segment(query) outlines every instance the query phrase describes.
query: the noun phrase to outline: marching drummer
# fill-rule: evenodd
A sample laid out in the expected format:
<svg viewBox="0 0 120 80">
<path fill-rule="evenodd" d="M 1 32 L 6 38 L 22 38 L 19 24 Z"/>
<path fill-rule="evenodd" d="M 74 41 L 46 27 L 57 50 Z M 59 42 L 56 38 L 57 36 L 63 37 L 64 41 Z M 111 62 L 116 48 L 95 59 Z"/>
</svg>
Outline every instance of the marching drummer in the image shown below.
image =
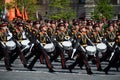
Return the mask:
<svg viewBox="0 0 120 80">
<path fill-rule="evenodd" d="M 100 27 L 96 25 L 94 28 L 94 30 L 91 35 L 90 38 L 90 39 L 93 43 L 95 46 L 99 43 L 103 42 L 102 41 L 102 40 L 99 34 L 100 28 Z M 91 59 L 92 59 L 93 63 L 95 62 L 97 67 L 97 70 L 100 71 L 102 70 L 100 62 L 99 57 L 98 55 L 102 53 L 99 53 L 98 49 L 95 54 L 96 55 L 93 55 L 89 56 L 91 55 L 87 56 Z"/>
<path fill-rule="evenodd" d="M 75 53 L 77 54 L 77 58 L 76 58 L 74 63 L 70 64 L 68 68 L 71 73 L 72 71 L 72 70 L 78 63 L 80 67 L 82 70 L 82 66 L 85 65 L 87 73 L 88 74 L 93 74 L 87 60 L 86 53 L 85 55 L 86 52 L 84 48 L 84 46 L 82 46 L 83 44 L 87 45 L 84 40 L 84 43 L 81 45 L 80 41 L 82 37 L 83 38 L 81 33 L 79 32 L 78 32 L 76 37 L 77 41 L 76 42 L 73 50 L 76 49 Z M 84 26 L 81 30 L 85 32 L 86 32 L 86 30 Z M 83 32 L 82 31 L 82 33 L 83 33 Z M 84 34 L 85 36 L 85 33 Z"/>
<path fill-rule="evenodd" d="M 101 61 L 105 61 L 105 60 L 110 58 L 111 54 L 112 50 L 113 52 L 113 47 L 115 42 L 116 34 L 114 30 L 113 24 L 111 22 L 110 24 L 109 22 L 108 27 L 106 30 L 105 35 L 106 41 L 105 42 L 107 46 L 107 50 L 105 54 L 104 52 L 104 56 L 99 60 Z"/>
<path fill-rule="evenodd" d="M 5 45 L 5 44 L 7 41 L 7 37 L 6 32 L 7 34 L 6 30 L 7 28 L 7 24 L 3 23 L 0 25 L 0 52 L 1 56 L 5 57 L 4 58 L 4 61 L 6 69 L 6 70 L 11 71 L 12 69 L 11 70 L 10 65 L 9 58 L 8 49 Z"/>
<path fill-rule="evenodd" d="M 120 31 L 116 36 L 115 43 L 114 48 L 113 46 L 114 50 L 112 53 L 112 56 L 110 57 L 109 64 L 105 67 L 103 71 L 106 73 L 104 74 L 108 74 L 108 70 L 109 71 L 111 67 L 116 67 L 117 71 L 118 71 L 120 64 L 120 60 L 119 62 L 120 58 Z"/>
<path fill-rule="evenodd" d="M 22 52 L 21 51 L 21 46 L 20 42 L 22 41 L 23 37 L 22 36 L 23 24 L 21 23 L 17 23 L 17 25 L 12 32 L 13 32 L 13 41 L 15 42 L 16 46 L 16 48 L 11 52 L 16 54 L 12 55 L 11 55 L 10 59 L 10 63 L 13 63 L 17 58 L 19 56 L 22 63 L 24 67 L 27 67 L 27 64 L 24 56 Z"/>
<path fill-rule="evenodd" d="M 51 60 L 51 62 L 57 59 L 60 54 L 61 62 L 62 69 L 66 69 L 65 58 L 62 47 L 61 46 L 59 43 L 62 41 L 64 41 L 65 37 L 64 39 L 65 35 L 64 32 L 65 28 L 64 27 L 64 23 L 59 23 L 58 26 L 58 28 L 54 34 L 55 38 L 55 40 L 53 42 L 55 46 L 55 51 L 56 51 L 53 55 L 50 60 Z"/>
<path fill-rule="evenodd" d="M 39 58 L 40 60 L 41 62 L 41 56 L 43 60 L 44 58 L 45 60 L 47 68 L 48 66 L 49 72 L 54 72 L 53 67 L 52 69 L 52 65 L 50 61 L 47 53 L 43 47 L 43 45 L 47 44 L 46 43 L 46 39 L 45 34 L 46 36 L 46 30 L 45 25 L 42 25 L 38 28 L 40 28 L 40 32 L 36 33 L 37 34 L 31 33 L 34 34 L 36 37 L 36 41 L 34 42 L 34 46 L 32 47 L 31 52 L 28 58 L 34 56 L 35 56 L 31 62 L 28 67 L 29 70 L 33 70 L 32 69 Z M 37 42 L 39 41 L 39 43 Z M 37 40 L 38 38 L 38 41 Z"/>
</svg>

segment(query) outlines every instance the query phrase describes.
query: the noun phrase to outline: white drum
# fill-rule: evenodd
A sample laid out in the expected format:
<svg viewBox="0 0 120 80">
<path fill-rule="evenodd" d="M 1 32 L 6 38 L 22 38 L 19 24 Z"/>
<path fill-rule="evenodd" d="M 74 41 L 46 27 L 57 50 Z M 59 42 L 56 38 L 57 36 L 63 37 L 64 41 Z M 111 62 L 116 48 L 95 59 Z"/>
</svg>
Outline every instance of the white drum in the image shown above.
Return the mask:
<svg viewBox="0 0 120 80">
<path fill-rule="evenodd" d="M 63 47 L 65 50 L 69 50 L 72 49 L 72 43 L 69 41 L 65 41 L 63 42 L 62 43 Z"/>
<path fill-rule="evenodd" d="M 97 46 L 96 46 L 99 52 L 106 52 L 107 48 L 106 44 L 102 43 L 98 43 Z"/>
<path fill-rule="evenodd" d="M 56 49 L 55 48 L 53 43 L 48 43 L 47 45 L 46 43 L 44 47 L 47 52 L 52 52 Z"/>
<path fill-rule="evenodd" d="M 9 50 L 14 50 L 16 47 L 16 45 L 14 41 L 8 41 L 7 43 L 6 41 L 6 46 L 7 46 Z"/>
<path fill-rule="evenodd" d="M 88 46 L 87 45 L 86 50 L 88 54 L 88 55 L 92 55 L 96 54 L 96 47 L 94 46 Z"/>
<path fill-rule="evenodd" d="M 23 47 L 24 45 L 24 47 L 28 45 L 30 42 L 28 39 L 26 40 L 22 40 L 21 43 Z"/>
</svg>

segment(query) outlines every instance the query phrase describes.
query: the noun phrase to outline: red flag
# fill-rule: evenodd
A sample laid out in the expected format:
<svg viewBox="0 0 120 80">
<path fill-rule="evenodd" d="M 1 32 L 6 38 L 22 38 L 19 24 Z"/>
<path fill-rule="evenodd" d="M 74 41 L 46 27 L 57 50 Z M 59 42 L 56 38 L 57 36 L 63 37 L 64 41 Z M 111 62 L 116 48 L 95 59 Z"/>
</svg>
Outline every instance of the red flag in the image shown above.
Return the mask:
<svg viewBox="0 0 120 80">
<path fill-rule="evenodd" d="M 9 9 L 11 10 L 8 10 L 7 16 L 8 20 L 13 20 L 14 17 L 15 19 L 15 16 L 14 9 Z"/>
<path fill-rule="evenodd" d="M 25 20 L 28 20 L 28 16 L 26 10 L 25 11 Z"/>
<path fill-rule="evenodd" d="M 26 11 L 24 7 L 22 7 L 22 16 L 23 20 L 28 20 L 28 16 Z"/>
<path fill-rule="evenodd" d="M 18 17 L 22 17 L 22 16 L 18 8 L 15 6 L 15 16 Z"/>
</svg>

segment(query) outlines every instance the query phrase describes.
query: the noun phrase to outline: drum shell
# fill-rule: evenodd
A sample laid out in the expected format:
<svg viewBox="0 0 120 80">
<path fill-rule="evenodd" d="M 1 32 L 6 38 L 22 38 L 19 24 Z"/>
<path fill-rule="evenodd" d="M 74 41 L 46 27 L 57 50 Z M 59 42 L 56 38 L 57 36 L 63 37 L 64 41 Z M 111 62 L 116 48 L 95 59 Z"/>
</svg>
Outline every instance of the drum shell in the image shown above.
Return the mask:
<svg viewBox="0 0 120 80">
<path fill-rule="evenodd" d="M 95 55 L 96 53 L 96 48 L 92 46 L 87 46 L 86 49 L 88 55 Z"/>
<path fill-rule="evenodd" d="M 53 52 L 55 49 L 54 44 L 52 43 L 48 44 L 47 43 L 44 47 L 44 49 L 48 52 Z"/>
<path fill-rule="evenodd" d="M 103 43 L 98 43 L 100 44 L 96 44 L 98 45 L 96 46 L 98 51 L 101 52 L 106 52 L 107 48 L 107 46 Z"/>
<path fill-rule="evenodd" d="M 28 40 L 24 40 L 22 41 L 21 42 L 22 46 L 25 47 L 31 42 Z"/>
<path fill-rule="evenodd" d="M 6 42 L 6 45 L 9 50 L 13 50 L 17 47 L 16 46 L 15 42 L 11 41 L 7 41 L 9 42 Z"/>
<path fill-rule="evenodd" d="M 63 49 L 68 50 L 72 49 L 72 43 L 69 41 L 65 41 L 63 42 L 62 43 Z"/>
</svg>

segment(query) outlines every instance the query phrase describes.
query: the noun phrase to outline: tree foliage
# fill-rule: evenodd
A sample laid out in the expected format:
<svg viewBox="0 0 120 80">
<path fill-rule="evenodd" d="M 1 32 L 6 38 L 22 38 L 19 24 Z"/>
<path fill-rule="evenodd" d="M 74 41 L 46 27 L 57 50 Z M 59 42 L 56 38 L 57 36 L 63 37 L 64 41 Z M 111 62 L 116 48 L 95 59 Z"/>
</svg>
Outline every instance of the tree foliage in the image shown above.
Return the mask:
<svg viewBox="0 0 120 80">
<path fill-rule="evenodd" d="M 23 6 L 24 6 L 26 10 L 30 20 L 31 18 L 32 20 L 36 19 L 35 16 L 36 11 L 39 9 L 38 0 L 18 0 L 16 1 L 18 6 L 20 9 L 21 10 Z"/>
<path fill-rule="evenodd" d="M 49 18 L 54 19 L 62 19 L 60 18 L 65 19 L 69 19 L 75 17 L 75 11 L 71 9 L 73 8 L 70 7 L 70 0 L 50 0 L 49 8 L 50 12 L 48 15 Z"/>
<path fill-rule="evenodd" d="M 2 14 L 1 11 L 2 12 L 4 4 L 3 5 L 3 0 L 0 0 L 0 15 Z"/>
<path fill-rule="evenodd" d="M 14 5 L 17 5 L 20 10 L 21 12 L 22 10 L 23 5 L 26 10 L 29 18 L 29 19 L 33 19 L 31 20 L 35 19 L 35 15 L 34 15 L 39 8 L 38 1 L 39 0 L 14 0 L 14 2 L 8 3 L 6 4 L 7 8 L 8 9 L 12 7 L 14 7 Z"/>
<path fill-rule="evenodd" d="M 94 12 L 92 12 L 92 18 L 95 19 L 99 20 L 103 18 L 111 19 L 112 17 L 112 8 L 113 8 L 111 4 L 108 2 L 111 0 L 95 0 L 96 5 L 94 9 Z"/>
</svg>

